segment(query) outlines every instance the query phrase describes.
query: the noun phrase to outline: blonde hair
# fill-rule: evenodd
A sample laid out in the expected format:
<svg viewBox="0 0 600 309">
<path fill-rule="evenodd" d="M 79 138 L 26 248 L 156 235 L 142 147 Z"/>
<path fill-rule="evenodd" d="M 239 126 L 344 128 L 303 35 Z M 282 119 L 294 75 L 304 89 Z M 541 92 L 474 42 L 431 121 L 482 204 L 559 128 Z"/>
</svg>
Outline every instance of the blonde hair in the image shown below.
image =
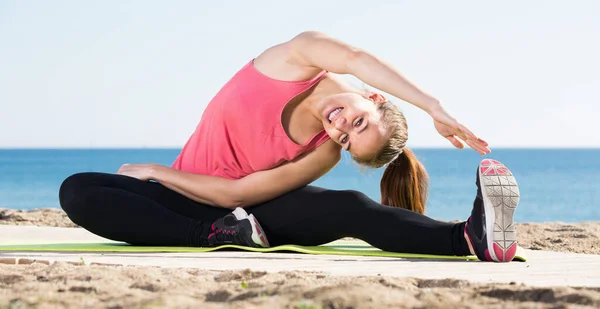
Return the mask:
<svg viewBox="0 0 600 309">
<path fill-rule="evenodd" d="M 406 148 L 406 144 L 408 139 L 408 128 L 405 116 L 395 104 L 387 100 L 382 103 L 378 103 L 378 110 L 381 114 L 382 121 L 387 128 L 392 130 L 389 138 L 384 144 L 380 151 L 373 157 L 369 159 L 353 158 L 358 164 L 369 167 L 378 168 L 388 164 L 380 182 L 381 198 L 381 204 L 403 208 L 423 214 L 425 213 L 428 190 L 428 176 L 424 167 L 416 157 L 413 152 Z"/>
</svg>

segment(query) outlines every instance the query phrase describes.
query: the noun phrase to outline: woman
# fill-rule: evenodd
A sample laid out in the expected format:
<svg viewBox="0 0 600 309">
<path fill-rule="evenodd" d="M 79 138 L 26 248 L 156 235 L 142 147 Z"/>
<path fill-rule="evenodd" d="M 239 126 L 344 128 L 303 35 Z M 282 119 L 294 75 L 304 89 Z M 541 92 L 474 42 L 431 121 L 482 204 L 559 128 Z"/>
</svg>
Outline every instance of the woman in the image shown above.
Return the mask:
<svg viewBox="0 0 600 309">
<path fill-rule="evenodd" d="M 171 167 L 148 164 L 123 165 L 116 174 L 78 173 L 66 179 L 60 188 L 60 201 L 63 208 L 75 223 L 101 236 L 134 244 L 158 245 L 211 246 L 229 243 L 251 246 L 265 246 L 292 243 L 304 245 L 318 245 L 343 237 L 358 237 L 381 249 L 391 251 L 454 255 L 476 254 L 481 260 L 510 261 L 516 252 L 516 239 L 512 219 L 518 196 L 504 204 L 501 193 L 488 198 L 486 187 L 501 174 L 517 186 L 509 171 L 498 161 L 483 160 L 477 175 L 478 191 L 471 218 L 465 222 L 452 224 L 436 221 L 423 215 L 427 190 L 427 176 L 423 167 L 406 147 L 407 124 L 401 112 L 382 95 L 354 89 L 329 72 L 354 75 L 365 83 L 409 102 L 431 115 L 436 130 L 458 148 L 464 148 L 462 141 L 481 154 L 490 153 L 488 145 L 449 115 L 438 101 L 409 82 L 394 68 L 367 52 L 317 32 L 304 32 L 287 42 L 271 47 L 247 64 L 225 85 L 208 105 L 198 126 Z M 307 185 L 329 171 L 340 160 L 341 150 L 348 151 L 357 162 L 365 166 L 378 167 L 388 164 L 382 180 L 382 206 L 359 192 L 348 190 L 334 191 Z M 502 203 L 491 203 L 499 196 Z M 249 217 L 244 207 L 253 213 Z"/>
</svg>

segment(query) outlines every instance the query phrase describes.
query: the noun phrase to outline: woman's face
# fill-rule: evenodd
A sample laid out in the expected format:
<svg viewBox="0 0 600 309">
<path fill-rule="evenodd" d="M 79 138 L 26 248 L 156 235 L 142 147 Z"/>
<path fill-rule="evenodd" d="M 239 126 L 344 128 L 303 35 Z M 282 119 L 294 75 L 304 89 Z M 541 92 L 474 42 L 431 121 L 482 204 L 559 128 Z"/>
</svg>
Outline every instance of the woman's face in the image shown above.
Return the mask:
<svg viewBox="0 0 600 309">
<path fill-rule="evenodd" d="M 381 113 L 376 109 L 378 104 L 356 93 L 343 93 L 327 97 L 320 102 L 318 106 L 319 114 L 321 115 L 324 128 L 330 138 L 340 145 L 354 156 L 363 159 L 367 160 L 378 154 L 389 135 L 385 127 L 381 121 Z"/>
</svg>

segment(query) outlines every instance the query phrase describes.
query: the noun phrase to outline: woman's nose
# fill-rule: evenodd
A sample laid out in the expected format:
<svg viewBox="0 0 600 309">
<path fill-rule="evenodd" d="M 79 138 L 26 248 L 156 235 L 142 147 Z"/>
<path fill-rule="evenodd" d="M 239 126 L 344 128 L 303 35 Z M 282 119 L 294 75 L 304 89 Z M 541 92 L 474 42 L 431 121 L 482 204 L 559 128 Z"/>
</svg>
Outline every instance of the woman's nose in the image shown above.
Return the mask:
<svg viewBox="0 0 600 309">
<path fill-rule="evenodd" d="M 346 119 L 343 117 L 339 117 L 335 122 L 335 128 L 339 130 L 344 129 L 346 123 Z"/>
</svg>

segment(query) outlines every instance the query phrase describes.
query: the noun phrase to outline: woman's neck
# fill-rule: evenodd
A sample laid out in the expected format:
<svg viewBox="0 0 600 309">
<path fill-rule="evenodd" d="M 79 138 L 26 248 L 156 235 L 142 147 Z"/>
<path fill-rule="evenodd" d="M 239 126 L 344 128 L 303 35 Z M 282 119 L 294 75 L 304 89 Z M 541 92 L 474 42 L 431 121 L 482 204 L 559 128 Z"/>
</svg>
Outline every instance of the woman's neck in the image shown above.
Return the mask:
<svg viewBox="0 0 600 309">
<path fill-rule="evenodd" d="M 323 119 L 318 108 L 319 104 L 328 97 L 339 93 L 356 92 L 360 92 L 341 81 L 339 77 L 328 75 L 324 78 L 312 89 L 307 93 L 306 97 L 298 97 L 294 99 L 298 103 L 290 102 L 284 110 L 282 116 L 282 124 L 286 133 L 294 142 L 302 145 L 316 134 L 324 129 Z"/>
<path fill-rule="evenodd" d="M 321 117 L 317 108 L 317 107 L 321 101 L 332 95 L 343 93 L 352 92 L 359 92 L 354 88 L 337 76 L 331 75 L 333 74 L 329 74 L 321 80 L 315 88 L 311 95 L 304 100 L 302 109 L 309 113 L 322 125 L 321 120 L 320 122 Z"/>
</svg>

